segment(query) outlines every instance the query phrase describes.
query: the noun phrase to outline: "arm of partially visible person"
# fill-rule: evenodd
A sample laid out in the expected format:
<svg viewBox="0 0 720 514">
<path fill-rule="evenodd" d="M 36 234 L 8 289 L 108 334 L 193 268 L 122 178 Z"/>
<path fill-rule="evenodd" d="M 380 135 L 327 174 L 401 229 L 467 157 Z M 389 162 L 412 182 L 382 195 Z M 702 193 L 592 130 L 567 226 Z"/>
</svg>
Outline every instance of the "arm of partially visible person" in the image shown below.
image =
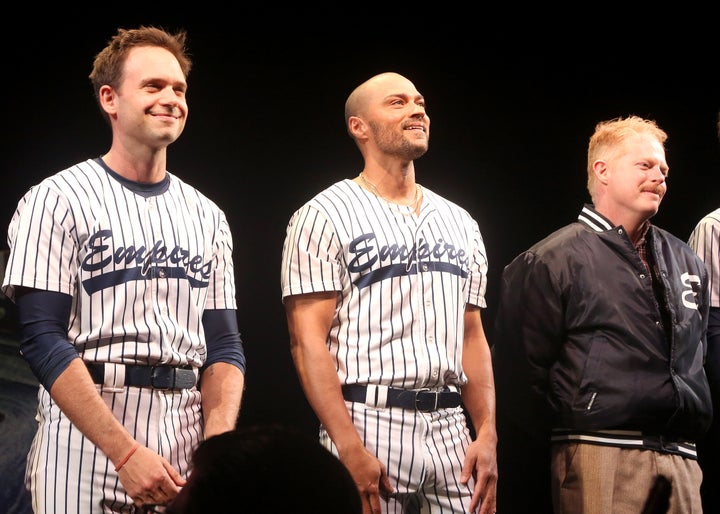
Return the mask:
<svg viewBox="0 0 720 514">
<path fill-rule="evenodd" d="M 707 310 L 707 330 L 706 341 L 707 347 L 704 366 L 710 389 L 714 415 L 709 429 L 704 438 L 703 451 L 707 452 L 720 453 L 720 394 L 720 306 L 716 305 L 720 287 L 720 258 L 717 251 L 720 240 L 717 236 L 720 232 L 720 221 L 716 211 L 701 218 L 693 230 L 688 240 L 688 244 L 703 261 L 708 274 L 708 282 L 707 287 L 699 296 L 699 310 L 703 311 L 702 304 Z M 701 459 L 706 462 L 717 461 L 714 457 Z"/>
<path fill-rule="evenodd" d="M 720 399 L 720 307 L 710 307 L 709 312 L 707 338 L 707 343 L 708 347 L 705 366 L 713 396 Z M 720 416 L 716 416 L 719 420 Z"/>
<path fill-rule="evenodd" d="M 236 313 L 235 309 L 214 309 L 205 311 L 203 315 L 203 324 L 206 340 L 208 357 L 201 372 L 201 397 L 204 422 L 205 438 L 232 430 L 236 427 L 244 389 L 244 378 L 246 363 L 242 341 L 238 328 Z"/>
<path fill-rule="evenodd" d="M 720 258 L 717 251 L 719 242 L 718 235 L 720 231 L 720 221 L 716 211 L 701 218 L 694 228 L 688 240 L 688 244 L 703 261 L 709 275 L 709 285 L 702 298 L 706 298 L 709 303 L 709 308 L 707 334 L 707 350 L 705 364 L 705 368 L 711 388 L 714 404 L 719 405 L 720 382 L 720 306 L 712 304 L 717 301 L 718 289 L 720 289 L 718 282 L 720 275 Z M 720 416 L 715 415 L 713 419 L 718 420 Z M 720 426 L 715 420 L 713 426 Z"/>
<path fill-rule="evenodd" d="M 337 448 L 341 460 L 351 473 L 361 495 L 364 513 L 380 513 L 380 492 L 393 492 L 385 467 L 363 444 L 350 416 L 342 395 L 340 381 L 326 343 L 337 301 L 337 291 L 288 296 L 285 300 L 285 304 L 292 356 L 301 385 L 312 408 Z"/>
<path fill-rule="evenodd" d="M 129 495 L 138 506 L 145 503 L 164 503 L 175 496 L 185 481 L 166 459 L 146 447 L 135 447 L 138 443 L 115 417 L 98 392 L 86 367 L 67 338 L 67 323 L 72 298 L 62 293 L 19 288 L 16 297 L 21 336 L 21 349 L 32 370 L 69 420 L 119 468 L 118 474 Z"/>
<path fill-rule="evenodd" d="M 709 307 L 707 338 L 707 350 L 705 364 L 705 369 L 709 384 L 713 406 L 714 415 L 713 420 L 705 437 L 705 450 L 714 452 L 717 455 L 712 459 L 716 462 L 720 462 L 716 459 L 720 457 L 720 308 L 716 307 Z"/>
<path fill-rule="evenodd" d="M 498 476 L 497 463 L 497 438 L 495 414 L 495 391 L 490 348 L 483 327 L 480 306 L 467 305 L 464 316 L 463 367 L 468 382 L 462 388 L 463 402 L 469 414 L 477 436 L 468 449 L 462 468 L 461 483 L 467 483 L 473 475 L 477 478 L 469 512 L 475 512 L 479 508 L 479 514 L 493 514 L 496 509 L 496 494 Z"/>
</svg>

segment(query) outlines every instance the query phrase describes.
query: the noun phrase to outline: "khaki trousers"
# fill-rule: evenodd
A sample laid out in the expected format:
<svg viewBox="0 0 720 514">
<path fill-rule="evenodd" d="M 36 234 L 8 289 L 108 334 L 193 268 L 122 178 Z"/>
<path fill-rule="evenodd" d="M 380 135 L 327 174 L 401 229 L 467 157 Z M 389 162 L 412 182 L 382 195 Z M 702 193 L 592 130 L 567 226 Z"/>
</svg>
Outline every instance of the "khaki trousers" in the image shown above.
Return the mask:
<svg viewBox="0 0 720 514">
<path fill-rule="evenodd" d="M 650 450 L 628 449 L 580 443 L 557 443 L 552 445 L 552 495 L 555 514 L 641 514 L 657 476 L 662 474 L 669 480 L 671 488 L 668 511 L 661 511 L 668 514 L 702 514 L 700 491 L 702 473 L 696 460 Z"/>
</svg>

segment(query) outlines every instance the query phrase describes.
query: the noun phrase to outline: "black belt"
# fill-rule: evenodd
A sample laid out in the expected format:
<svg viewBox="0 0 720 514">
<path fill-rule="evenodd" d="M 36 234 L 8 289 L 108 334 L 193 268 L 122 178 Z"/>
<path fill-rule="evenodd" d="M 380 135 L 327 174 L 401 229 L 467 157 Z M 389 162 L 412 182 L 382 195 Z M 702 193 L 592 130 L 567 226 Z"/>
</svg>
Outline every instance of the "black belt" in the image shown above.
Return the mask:
<svg viewBox="0 0 720 514">
<path fill-rule="evenodd" d="M 168 366 L 158 366 L 124 365 L 125 371 L 124 386 L 145 387 L 160 389 L 187 389 L 193 387 L 197 381 L 193 369 Z M 95 384 L 105 384 L 105 363 L 100 363 L 87 362 L 85 363 Z"/>
<path fill-rule="evenodd" d="M 391 388 L 387 388 L 387 397 L 385 403 L 385 407 L 398 407 L 408 409 L 413 409 L 424 412 L 429 412 L 444 408 L 452 408 L 459 407 L 462 402 L 461 393 L 448 390 L 435 391 L 431 390 L 411 390 Z M 342 386 L 343 398 L 348 401 L 363 403 L 374 406 L 378 406 L 379 399 L 375 398 L 375 404 L 368 402 L 366 396 L 367 386 L 356 384 L 347 384 Z"/>
</svg>

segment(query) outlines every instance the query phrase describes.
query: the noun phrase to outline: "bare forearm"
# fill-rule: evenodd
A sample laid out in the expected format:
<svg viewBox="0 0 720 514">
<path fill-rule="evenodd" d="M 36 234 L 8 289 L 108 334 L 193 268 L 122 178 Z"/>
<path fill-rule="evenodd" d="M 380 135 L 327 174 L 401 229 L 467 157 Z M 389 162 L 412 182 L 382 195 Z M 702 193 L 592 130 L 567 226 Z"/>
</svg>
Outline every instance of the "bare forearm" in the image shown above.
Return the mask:
<svg viewBox="0 0 720 514">
<path fill-rule="evenodd" d="M 496 439 L 496 401 L 492 363 L 492 358 L 489 344 L 485 335 L 479 311 L 475 308 L 469 308 L 465 315 L 465 336 L 463 346 L 463 369 L 468 381 L 462 390 L 463 400 L 477 434 L 485 438 Z"/>
<path fill-rule="evenodd" d="M 362 444 L 354 425 L 350 417 L 342 395 L 340 383 L 337 372 L 324 343 L 315 346 L 305 345 L 292 347 L 292 354 L 301 384 L 309 403 L 320 421 L 325 427 L 341 454 L 348 447 Z"/>
<path fill-rule="evenodd" d="M 63 412 L 78 429 L 116 464 L 123 459 L 135 442 L 130 434 L 115 417 L 98 392 L 82 360 L 76 358 L 54 383 L 50 392 L 52 397 Z"/>
<path fill-rule="evenodd" d="M 480 345 L 467 353 L 463 359 L 465 372 L 468 378 L 468 382 L 463 388 L 463 400 L 474 427 L 479 432 L 484 426 L 495 430 L 495 408 L 496 404 L 493 374 L 489 349 L 486 344 L 484 350 Z"/>
<path fill-rule="evenodd" d="M 347 410 L 342 394 L 337 369 L 326 343 L 333 317 L 336 304 L 336 292 L 327 292 L 301 296 L 292 296 L 286 299 L 286 310 L 290 340 L 291 353 L 300 382 L 307 399 L 321 423 L 326 427 L 329 435 L 341 453 L 352 448 L 364 447 Z"/>
<path fill-rule="evenodd" d="M 244 376 L 241 370 L 234 365 L 219 362 L 212 365 L 204 371 L 201 380 L 202 406 L 204 421 L 205 438 L 232 430 L 236 427 L 241 404 L 244 387 Z"/>
</svg>

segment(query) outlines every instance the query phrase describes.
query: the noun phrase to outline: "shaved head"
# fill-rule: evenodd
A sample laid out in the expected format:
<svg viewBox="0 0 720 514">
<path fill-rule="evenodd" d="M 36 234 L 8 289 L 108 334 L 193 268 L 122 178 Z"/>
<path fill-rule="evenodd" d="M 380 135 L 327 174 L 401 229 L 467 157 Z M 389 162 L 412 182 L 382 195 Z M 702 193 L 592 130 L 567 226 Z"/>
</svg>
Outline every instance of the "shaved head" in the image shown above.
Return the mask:
<svg viewBox="0 0 720 514">
<path fill-rule="evenodd" d="M 380 85 L 385 85 L 393 82 L 403 82 L 412 84 L 406 77 L 394 72 L 386 72 L 375 75 L 355 88 L 346 100 L 344 114 L 346 127 L 351 116 L 362 116 L 372 97 Z"/>
</svg>

